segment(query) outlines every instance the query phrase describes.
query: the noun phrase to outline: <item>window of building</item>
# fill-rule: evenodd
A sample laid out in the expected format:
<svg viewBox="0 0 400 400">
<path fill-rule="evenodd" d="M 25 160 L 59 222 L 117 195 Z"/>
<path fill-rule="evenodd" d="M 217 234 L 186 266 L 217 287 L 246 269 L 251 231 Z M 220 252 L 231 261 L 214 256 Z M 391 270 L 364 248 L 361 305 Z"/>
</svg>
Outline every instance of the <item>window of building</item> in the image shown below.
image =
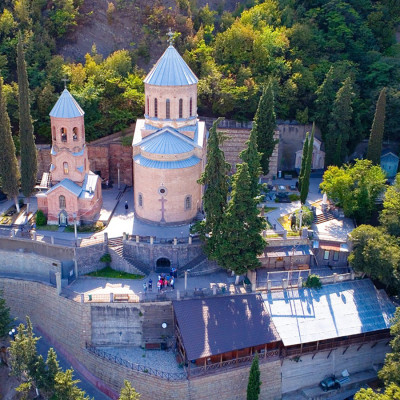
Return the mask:
<svg viewBox="0 0 400 400">
<path fill-rule="evenodd" d="M 325 260 L 329 260 L 329 253 L 331 253 L 327 250 L 325 250 L 324 253 L 323 259 Z"/>
<path fill-rule="evenodd" d="M 62 142 L 66 142 L 67 140 L 67 132 L 65 128 L 61 128 L 61 138 Z"/>
<path fill-rule="evenodd" d="M 179 118 L 183 118 L 183 99 L 179 99 Z"/>
<path fill-rule="evenodd" d="M 338 251 L 334 251 L 333 257 L 333 261 L 338 261 L 339 259 L 339 253 Z"/>
<path fill-rule="evenodd" d="M 155 98 L 154 101 L 154 115 L 157 119 L 158 115 L 158 105 L 157 98 Z"/>
<path fill-rule="evenodd" d="M 190 210 L 192 207 L 192 197 L 189 195 L 185 197 L 185 210 Z"/>
<path fill-rule="evenodd" d="M 170 99 L 166 99 L 166 119 L 170 119 Z"/>
<path fill-rule="evenodd" d="M 190 98 L 190 108 L 189 113 L 191 117 L 192 115 L 192 98 Z"/>
<path fill-rule="evenodd" d="M 74 141 L 78 140 L 78 129 L 79 128 L 75 127 L 73 129 L 73 139 Z"/>
<path fill-rule="evenodd" d="M 143 207 L 143 196 L 140 192 L 138 195 L 138 203 L 139 207 Z"/>
<path fill-rule="evenodd" d="M 59 208 L 61 209 L 65 209 L 66 207 L 66 203 L 65 196 L 61 195 L 59 197 Z"/>
<path fill-rule="evenodd" d="M 68 163 L 66 162 L 64 162 L 63 165 L 64 174 L 67 175 L 69 172 Z"/>
<path fill-rule="evenodd" d="M 147 99 L 146 106 L 147 104 L 146 114 L 149 115 L 149 98 L 147 95 Z"/>
<path fill-rule="evenodd" d="M 53 140 L 56 141 L 56 129 L 57 128 L 53 127 Z"/>
</svg>

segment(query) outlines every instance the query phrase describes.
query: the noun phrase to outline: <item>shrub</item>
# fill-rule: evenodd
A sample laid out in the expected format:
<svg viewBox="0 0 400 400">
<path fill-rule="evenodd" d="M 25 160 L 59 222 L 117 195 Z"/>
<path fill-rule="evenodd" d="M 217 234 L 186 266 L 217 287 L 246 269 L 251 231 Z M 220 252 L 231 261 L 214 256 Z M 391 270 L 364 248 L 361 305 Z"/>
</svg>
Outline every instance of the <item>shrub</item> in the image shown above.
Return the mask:
<svg viewBox="0 0 400 400">
<path fill-rule="evenodd" d="M 20 198 L 18 201 L 20 209 L 21 208 L 24 206 L 24 199 Z"/>
<path fill-rule="evenodd" d="M 303 284 L 304 287 L 319 289 L 320 289 L 322 285 L 320 280 L 319 276 L 315 274 L 312 274 L 308 276 L 307 280 Z"/>
<path fill-rule="evenodd" d="M 102 262 L 106 263 L 107 267 L 111 262 L 111 255 L 108 253 L 106 253 L 100 258 L 100 262 Z"/>
<path fill-rule="evenodd" d="M 302 208 L 303 213 L 302 214 L 302 227 L 306 227 L 311 225 L 314 219 L 314 215 L 313 213 L 308 207 L 304 206 Z M 295 211 L 296 217 L 297 226 L 299 226 L 300 221 L 298 220 L 300 219 L 299 214 L 299 210 Z"/>
<path fill-rule="evenodd" d="M 300 200 L 300 196 L 298 194 L 292 193 L 293 194 L 289 194 L 289 198 L 291 202 L 294 202 Z"/>
<path fill-rule="evenodd" d="M 38 210 L 36 216 L 36 225 L 39 226 L 45 226 L 47 223 L 47 219 L 45 215 L 42 210 Z"/>
</svg>

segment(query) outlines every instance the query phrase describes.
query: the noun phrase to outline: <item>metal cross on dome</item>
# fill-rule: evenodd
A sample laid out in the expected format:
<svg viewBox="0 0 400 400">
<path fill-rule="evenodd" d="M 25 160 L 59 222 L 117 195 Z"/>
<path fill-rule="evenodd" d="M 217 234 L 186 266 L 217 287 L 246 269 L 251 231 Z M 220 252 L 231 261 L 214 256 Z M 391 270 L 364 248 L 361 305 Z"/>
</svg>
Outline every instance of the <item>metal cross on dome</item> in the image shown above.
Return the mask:
<svg viewBox="0 0 400 400">
<path fill-rule="evenodd" d="M 61 79 L 64 83 L 64 87 L 66 90 L 67 86 L 67 82 L 69 82 L 69 81 L 66 77 L 62 79 Z"/>
<path fill-rule="evenodd" d="M 168 41 L 169 45 L 173 45 L 174 39 L 174 37 L 175 33 L 173 32 L 172 31 L 170 27 L 169 30 L 166 35 L 168 36 L 167 43 Z"/>
</svg>

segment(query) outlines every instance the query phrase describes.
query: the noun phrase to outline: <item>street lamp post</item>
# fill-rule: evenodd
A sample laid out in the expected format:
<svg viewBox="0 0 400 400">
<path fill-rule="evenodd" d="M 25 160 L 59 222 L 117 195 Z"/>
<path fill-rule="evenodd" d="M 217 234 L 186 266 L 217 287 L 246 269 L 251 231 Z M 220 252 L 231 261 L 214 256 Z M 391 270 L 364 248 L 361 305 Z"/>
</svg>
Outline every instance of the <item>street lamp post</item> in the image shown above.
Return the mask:
<svg viewBox="0 0 400 400">
<path fill-rule="evenodd" d="M 76 222 L 77 214 L 75 213 L 73 213 L 74 223 L 74 228 L 75 242 L 77 243 L 78 236 L 77 235 L 77 220 Z"/>
</svg>

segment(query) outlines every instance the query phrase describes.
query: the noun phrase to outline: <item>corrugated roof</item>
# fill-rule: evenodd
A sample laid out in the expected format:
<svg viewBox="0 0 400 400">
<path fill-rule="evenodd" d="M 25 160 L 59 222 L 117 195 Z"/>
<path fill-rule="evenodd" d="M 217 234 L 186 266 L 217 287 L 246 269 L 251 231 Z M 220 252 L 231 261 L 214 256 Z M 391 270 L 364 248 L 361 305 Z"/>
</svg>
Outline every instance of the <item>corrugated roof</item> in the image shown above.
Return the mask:
<svg viewBox="0 0 400 400">
<path fill-rule="evenodd" d="M 62 187 L 71 192 L 77 196 L 79 196 L 82 190 L 82 188 L 77 184 L 71 180 L 66 178 L 64 179 L 55 185 L 50 189 L 47 192 L 48 195 L 50 193 L 59 187 Z"/>
<path fill-rule="evenodd" d="M 175 161 L 162 161 L 152 160 L 142 156 L 143 155 L 138 155 L 134 157 L 134 162 L 144 167 L 158 169 L 170 169 L 187 168 L 195 165 L 199 163 L 200 159 L 196 156 L 192 156 L 187 159 Z"/>
<path fill-rule="evenodd" d="M 301 245 L 297 246 L 275 246 L 267 247 L 264 252 L 267 257 L 283 257 L 296 256 L 309 255 L 313 255 L 313 254 L 309 246 L 305 245 Z"/>
<path fill-rule="evenodd" d="M 144 83 L 161 86 L 180 86 L 196 84 L 198 79 L 174 47 L 170 45 L 163 54 L 146 77 Z"/>
<path fill-rule="evenodd" d="M 307 288 L 270 293 L 263 295 L 269 313 L 285 346 L 293 345 L 381 330 L 390 328 L 390 320 L 394 317 L 395 307 L 384 292 L 377 290 L 369 279 L 344 282 L 338 284 L 324 285 L 320 290 Z"/>
<path fill-rule="evenodd" d="M 233 296 L 173 301 L 173 306 L 187 356 L 189 360 L 193 360 L 232 351 L 279 341 L 280 339 L 275 327 L 266 311 L 260 295 L 249 294 L 241 296 Z"/>
<path fill-rule="evenodd" d="M 148 140 L 145 139 L 140 146 L 143 151 L 154 154 L 178 154 L 185 153 L 189 152 L 194 149 L 193 145 L 174 134 L 168 131 L 166 131 L 161 134 L 150 137 Z"/>
<path fill-rule="evenodd" d="M 49 115 L 52 117 L 61 118 L 73 118 L 83 116 L 84 112 L 77 102 L 66 88 L 64 90 L 51 111 Z"/>
</svg>

